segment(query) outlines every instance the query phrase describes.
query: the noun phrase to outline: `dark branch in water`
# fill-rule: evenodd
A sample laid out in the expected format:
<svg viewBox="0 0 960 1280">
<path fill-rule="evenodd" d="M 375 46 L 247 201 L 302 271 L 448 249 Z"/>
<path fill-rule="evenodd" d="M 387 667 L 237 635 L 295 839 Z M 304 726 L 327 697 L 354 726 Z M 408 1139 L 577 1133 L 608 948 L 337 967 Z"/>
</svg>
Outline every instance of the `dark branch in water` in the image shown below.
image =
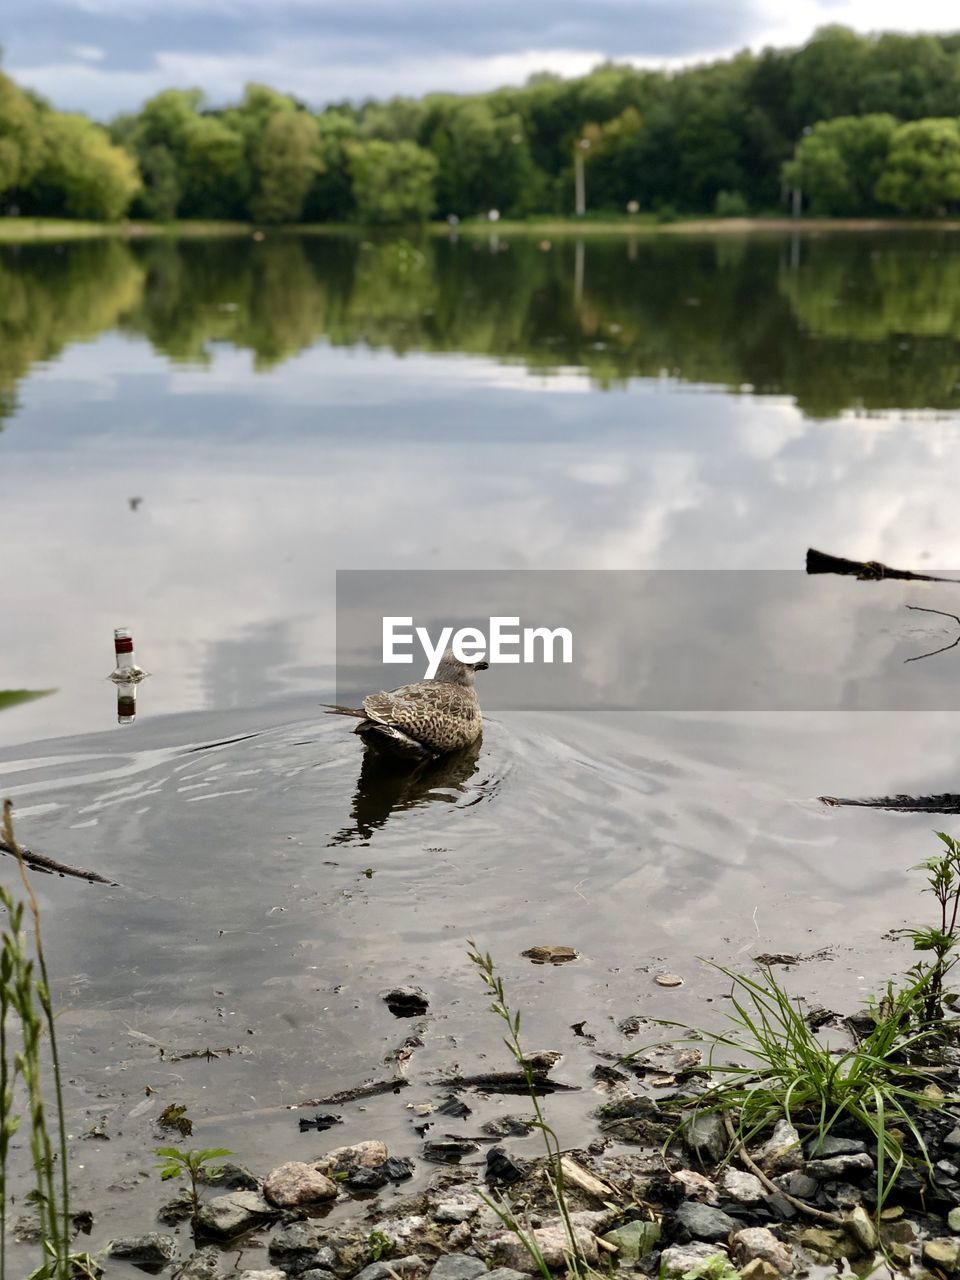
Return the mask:
<svg viewBox="0 0 960 1280">
<path fill-rule="evenodd" d="M 383 1081 L 369 1081 L 355 1087 L 343 1090 L 324 1098 L 304 1100 L 296 1105 L 302 1107 L 319 1107 L 336 1106 L 361 1099 L 398 1091 L 411 1083 L 406 1078 L 398 1077 Z"/>
<path fill-rule="evenodd" d="M 810 575 L 826 573 L 853 576 L 862 581 L 877 581 L 885 579 L 937 582 L 950 582 L 960 584 L 960 579 L 947 578 L 891 568 L 878 561 L 857 561 L 835 556 L 810 548 L 806 554 L 806 572 Z"/>
<path fill-rule="evenodd" d="M 957 647 L 960 642 L 960 633 L 954 641 L 937 649 L 903 660 L 908 663 L 924 659 Z M 936 609 L 906 604 L 906 608 L 915 611 L 921 611 L 935 614 L 953 619 L 960 626 L 960 616 Z"/>
<path fill-rule="evenodd" d="M 529 1093 L 531 1086 L 523 1072 L 501 1072 L 466 1076 L 453 1076 L 433 1081 L 432 1085 L 455 1089 L 472 1088 L 493 1093 L 514 1094 Z M 545 1073 L 534 1072 L 533 1077 L 533 1087 L 540 1096 L 555 1092 L 579 1091 L 580 1086 L 572 1085 L 547 1079 Z"/>
<path fill-rule="evenodd" d="M 116 883 L 96 873 L 66 864 L 44 855 L 22 848 L 23 860 L 30 869 L 45 873 L 82 879 L 92 883 L 97 883 L 114 886 Z M 0 852 L 15 857 L 16 853 L 4 839 L 0 836 Z"/>
<path fill-rule="evenodd" d="M 863 799 L 826 796 L 819 796 L 820 802 L 833 807 L 869 807 L 901 812 L 922 812 L 934 814 L 960 814 L 960 794 L 944 793 L 925 797 L 913 797 L 906 795 Z"/>
</svg>

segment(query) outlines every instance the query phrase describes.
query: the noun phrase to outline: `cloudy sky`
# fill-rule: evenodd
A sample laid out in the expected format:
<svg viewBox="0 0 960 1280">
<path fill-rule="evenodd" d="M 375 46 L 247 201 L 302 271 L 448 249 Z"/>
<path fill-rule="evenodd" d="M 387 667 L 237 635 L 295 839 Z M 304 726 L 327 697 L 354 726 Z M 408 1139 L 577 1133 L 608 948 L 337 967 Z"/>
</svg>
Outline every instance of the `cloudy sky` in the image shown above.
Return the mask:
<svg viewBox="0 0 960 1280">
<path fill-rule="evenodd" d="M 583 73 L 604 58 L 628 59 L 646 65 L 673 66 L 743 48 L 802 42 L 821 23 L 842 22 L 861 30 L 950 30 L 960 23 L 951 0 L 915 0 L 909 7 L 893 0 L 750 0 L 556 0 L 487 0 L 479 6 L 436 0 L 5 0 L 0 38 L 6 71 L 65 109 L 84 110 L 102 118 L 134 107 L 161 88 L 201 86 L 215 104 L 236 96 L 250 79 L 269 83 L 317 105 L 333 100 L 441 90 L 473 91 L 523 81 L 530 73 L 546 69 L 570 75 Z"/>
</svg>

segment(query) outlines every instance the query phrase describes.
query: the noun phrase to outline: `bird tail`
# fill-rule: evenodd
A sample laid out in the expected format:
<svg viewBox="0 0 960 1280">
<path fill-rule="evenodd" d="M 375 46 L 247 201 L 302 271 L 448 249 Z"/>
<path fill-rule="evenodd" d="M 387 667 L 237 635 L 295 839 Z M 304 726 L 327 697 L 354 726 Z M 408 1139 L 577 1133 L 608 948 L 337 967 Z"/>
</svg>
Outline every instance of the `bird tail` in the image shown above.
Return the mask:
<svg viewBox="0 0 960 1280">
<path fill-rule="evenodd" d="M 362 719 L 366 717 L 366 712 L 362 709 L 346 707 L 338 704 L 319 704 L 326 709 L 327 714 L 335 714 L 348 716 Z"/>
</svg>

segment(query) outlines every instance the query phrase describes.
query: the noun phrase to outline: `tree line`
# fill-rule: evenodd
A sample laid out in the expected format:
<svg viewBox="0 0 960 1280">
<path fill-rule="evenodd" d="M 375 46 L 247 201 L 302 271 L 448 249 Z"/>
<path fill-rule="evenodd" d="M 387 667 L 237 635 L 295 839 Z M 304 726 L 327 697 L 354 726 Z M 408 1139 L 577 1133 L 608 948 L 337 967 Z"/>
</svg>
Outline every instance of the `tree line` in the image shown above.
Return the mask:
<svg viewBox="0 0 960 1280">
<path fill-rule="evenodd" d="M 290 96 L 253 84 L 235 106 L 211 108 L 199 90 L 168 90 L 104 127 L 82 116 L 63 114 L 0 74 L 0 204 L 7 212 L 111 220 L 127 216 L 166 220 L 178 218 L 253 220 L 258 223 L 335 222 L 392 223 L 499 213 L 514 217 L 571 213 L 579 168 L 589 213 L 638 211 L 666 218 L 688 213 L 733 214 L 782 210 L 785 202 L 814 215 L 940 214 L 960 207 L 960 34 L 864 37 L 842 27 L 827 27 L 798 49 L 769 49 L 669 73 L 609 63 L 576 80 L 536 74 L 525 85 L 472 96 L 445 94 L 329 106 L 317 113 Z"/>
</svg>

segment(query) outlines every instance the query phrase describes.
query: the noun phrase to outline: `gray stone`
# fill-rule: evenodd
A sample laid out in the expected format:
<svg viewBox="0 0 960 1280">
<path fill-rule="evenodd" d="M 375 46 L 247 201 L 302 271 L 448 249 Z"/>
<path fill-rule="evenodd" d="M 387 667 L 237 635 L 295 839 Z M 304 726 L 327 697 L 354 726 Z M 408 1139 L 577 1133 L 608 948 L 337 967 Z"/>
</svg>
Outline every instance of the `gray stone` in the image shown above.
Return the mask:
<svg viewBox="0 0 960 1280">
<path fill-rule="evenodd" d="M 440 1258 L 436 1263 L 430 1273 L 431 1280 L 475 1280 L 486 1273 L 486 1266 L 479 1258 L 457 1253 L 451 1253 Z"/>
<path fill-rule="evenodd" d="M 950 1209 L 947 1219 L 948 1225 L 951 1231 L 960 1232 L 960 1206 Z"/>
<path fill-rule="evenodd" d="M 198 1176 L 198 1180 L 223 1190 L 258 1190 L 260 1186 L 260 1180 L 246 1167 L 230 1161 L 225 1161 L 208 1169 L 203 1169 Z"/>
<path fill-rule="evenodd" d="M 433 1214 L 435 1221 L 443 1223 L 459 1223 L 467 1221 L 481 1209 L 483 1202 L 480 1197 L 474 1194 L 470 1194 L 458 1199 L 444 1200 L 437 1204 Z"/>
<path fill-rule="evenodd" d="M 804 1162 L 798 1131 L 785 1117 L 776 1123 L 772 1135 L 757 1154 L 756 1161 L 767 1175 L 779 1175 L 802 1169 Z"/>
<path fill-rule="evenodd" d="M 728 1141 L 723 1121 L 717 1113 L 709 1112 L 696 1112 L 683 1124 L 683 1140 L 692 1154 L 705 1163 L 719 1164 L 726 1152 Z"/>
<path fill-rule="evenodd" d="M 194 1252 L 173 1274 L 175 1280 L 217 1280 L 222 1274 L 220 1265 L 223 1255 L 219 1249 L 211 1246 Z"/>
<path fill-rule="evenodd" d="M 950 1133 L 945 1138 L 942 1145 L 947 1148 L 954 1149 L 960 1148 L 960 1124 L 952 1129 Z"/>
<path fill-rule="evenodd" d="M 281 1208 L 294 1208 L 337 1199 L 338 1187 L 329 1177 L 305 1163 L 295 1161 L 285 1163 L 271 1171 L 263 1182 L 263 1196 L 273 1204 Z"/>
<path fill-rule="evenodd" d="M 764 1186 L 755 1175 L 729 1167 L 724 1170 L 720 1182 L 721 1189 L 730 1198 L 742 1204 L 750 1205 L 760 1202 L 765 1194 Z"/>
<path fill-rule="evenodd" d="M 805 1171 L 809 1176 L 820 1181 L 834 1181 L 846 1178 L 861 1176 L 874 1171 L 874 1163 L 869 1154 L 864 1152 L 837 1156 L 827 1159 L 808 1160 Z"/>
<path fill-rule="evenodd" d="M 287 1280 L 286 1273 L 278 1269 L 245 1270 L 240 1274 L 239 1280 Z"/>
<path fill-rule="evenodd" d="M 723 1254 L 716 1245 L 703 1242 L 695 1242 L 685 1245 L 672 1246 L 664 1250 L 660 1259 L 659 1275 L 665 1280 L 680 1280 L 687 1272 L 697 1269 L 707 1260 Z"/>
<path fill-rule="evenodd" d="M 746 1264 L 759 1260 L 770 1265 L 782 1276 L 790 1275 L 794 1266 L 792 1253 L 789 1247 L 779 1240 L 769 1229 L 762 1227 L 752 1227 L 737 1231 L 731 1241 L 734 1254 L 741 1264 Z"/>
<path fill-rule="evenodd" d="M 276 1210 L 257 1191 L 239 1190 L 206 1201 L 201 1207 L 198 1217 L 198 1223 L 204 1232 L 222 1239 L 231 1239 L 253 1229 L 276 1215 Z"/>
<path fill-rule="evenodd" d="M 725 1240 L 738 1225 L 734 1220 L 721 1210 L 695 1201 L 684 1201 L 679 1207 L 676 1214 L 677 1222 L 689 1236 L 695 1240 L 716 1241 Z"/>
<path fill-rule="evenodd" d="M 603 1239 L 617 1247 L 619 1260 L 623 1262 L 637 1262 L 651 1252 L 659 1241 L 661 1234 L 661 1223 L 635 1220 L 606 1234 Z"/>
<path fill-rule="evenodd" d="M 816 1196 L 819 1188 L 818 1182 L 803 1172 L 795 1171 L 776 1179 L 776 1185 L 784 1192 L 797 1198 L 804 1199 L 811 1199 Z"/>
<path fill-rule="evenodd" d="M 178 1255 L 177 1243 L 173 1237 L 155 1233 L 148 1233 L 140 1236 L 119 1238 L 109 1241 L 106 1252 L 111 1257 L 128 1261 L 136 1265 L 163 1267 L 174 1261 Z"/>
<path fill-rule="evenodd" d="M 880 1243 L 879 1234 L 872 1216 L 861 1206 L 857 1206 L 846 1215 L 845 1222 L 846 1229 L 864 1254 L 869 1255 L 876 1251 Z"/>
<path fill-rule="evenodd" d="M 414 1274 L 425 1270 L 427 1265 L 419 1255 L 411 1255 L 407 1257 L 375 1262 L 362 1269 L 353 1280 L 390 1280 L 394 1274 L 402 1276 Z"/>
<path fill-rule="evenodd" d="M 528 1277 L 523 1273 L 508 1267 L 500 1267 L 487 1271 L 486 1280 L 528 1280 Z"/>
<path fill-rule="evenodd" d="M 821 1141 L 812 1143 L 808 1148 L 808 1155 L 812 1158 L 825 1159 L 840 1155 L 866 1152 L 866 1144 L 861 1140 L 842 1137 L 828 1134 Z"/>
<path fill-rule="evenodd" d="M 298 1274 L 297 1280 L 336 1280 L 332 1271 L 317 1267 L 319 1268 L 311 1268 Z"/>
<path fill-rule="evenodd" d="M 933 1239 L 924 1242 L 922 1250 L 923 1260 L 927 1263 L 947 1272 L 952 1272 L 957 1270 L 960 1263 L 960 1241 L 953 1239 Z"/>
<path fill-rule="evenodd" d="M 321 1247 L 317 1227 L 305 1222 L 295 1222 L 281 1229 L 271 1238 L 268 1249 L 270 1262 L 280 1264 L 293 1263 L 309 1260 L 312 1264 Z"/>
<path fill-rule="evenodd" d="M 486 1241 L 485 1248 L 498 1267 L 508 1267 L 514 1270 L 530 1273 L 537 1270 L 537 1266 L 524 1244 L 511 1232 L 503 1232 Z M 553 1220 L 533 1230 L 532 1234 L 547 1266 L 553 1270 L 566 1267 L 569 1243 L 566 1227 L 559 1220 Z M 595 1236 L 590 1229 L 574 1224 L 573 1233 L 577 1249 L 587 1266 L 596 1266 L 598 1262 L 598 1253 Z"/>
<path fill-rule="evenodd" d="M 681 1169 L 674 1172 L 674 1177 L 680 1184 L 683 1190 L 684 1198 L 697 1200 L 710 1204 L 717 1204 L 719 1199 L 718 1191 L 715 1183 L 704 1175 L 692 1170 Z"/>
</svg>

